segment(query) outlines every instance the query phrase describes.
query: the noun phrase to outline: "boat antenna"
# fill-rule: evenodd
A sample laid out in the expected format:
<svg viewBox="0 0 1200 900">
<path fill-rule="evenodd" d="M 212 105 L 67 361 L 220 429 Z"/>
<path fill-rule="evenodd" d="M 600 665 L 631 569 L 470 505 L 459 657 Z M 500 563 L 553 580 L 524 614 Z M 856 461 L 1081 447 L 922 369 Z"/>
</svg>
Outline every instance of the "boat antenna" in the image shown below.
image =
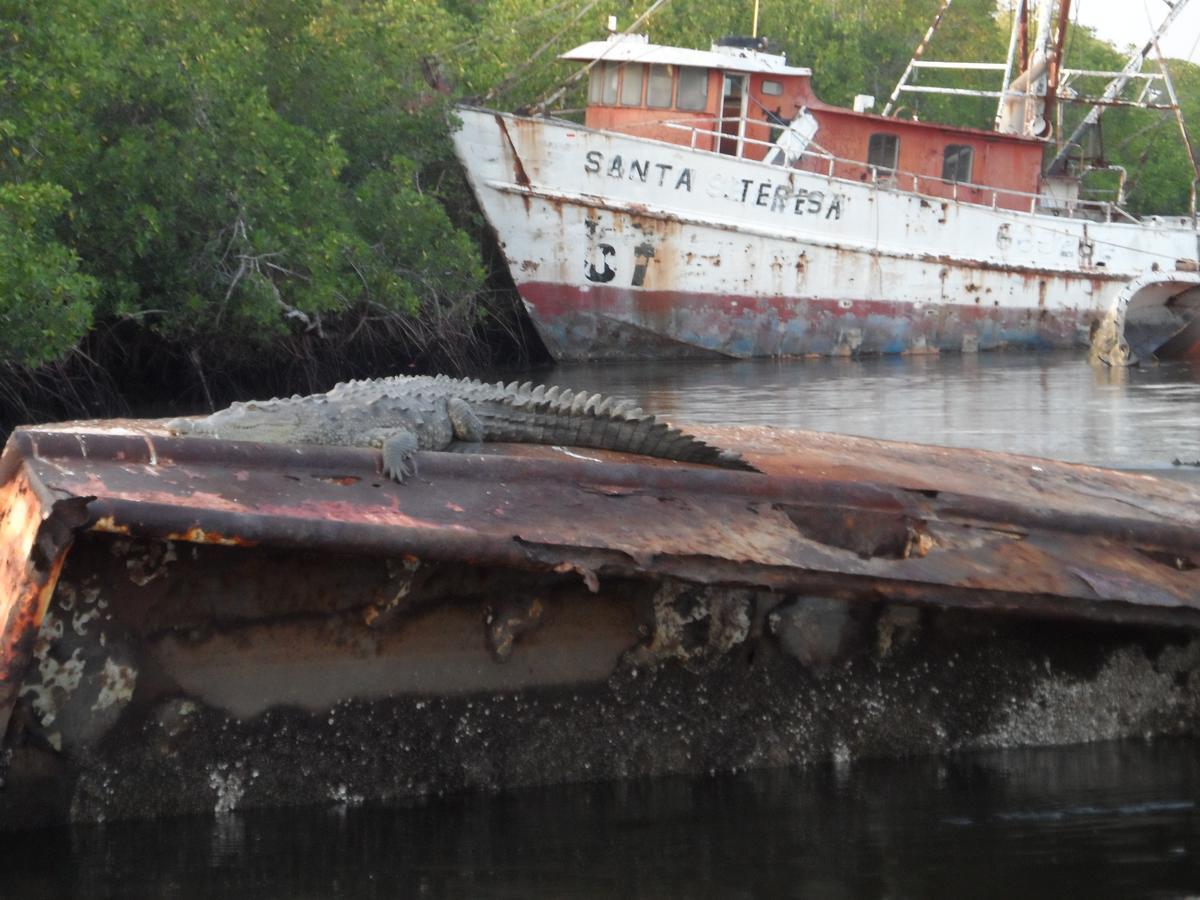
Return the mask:
<svg viewBox="0 0 1200 900">
<path fill-rule="evenodd" d="M 529 108 L 532 115 L 544 114 L 546 108 L 557 102 L 573 84 L 589 73 L 593 67 L 603 60 L 609 50 L 616 46 L 617 42 L 613 41 L 609 48 L 561 83 L 558 88 L 538 101 Z M 630 34 L 655 12 L 670 0 L 656 0 L 650 7 L 620 34 L 624 36 Z"/>
<path fill-rule="evenodd" d="M 1092 108 L 1064 143 L 1047 168 L 1047 172 L 1053 172 L 1063 165 L 1072 147 L 1077 145 L 1085 130 L 1097 123 L 1107 106 L 1112 104 L 1132 77 L 1139 72 L 1144 61 L 1152 49 L 1156 48 L 1159 39 L 1167 30 L 1187 4 L 1189 0 L 1175 0 L 1169 11 L 1147 42 L 1129 58 L 1124 68 L 1108 85 L 1099 101 Z"/>
<path fill-rule="evenodd" d="M 750 36 L 757 38 L 759 15 L 760 0 L 754 0 L 752 24 L 752 35 Z"/>
</svg>

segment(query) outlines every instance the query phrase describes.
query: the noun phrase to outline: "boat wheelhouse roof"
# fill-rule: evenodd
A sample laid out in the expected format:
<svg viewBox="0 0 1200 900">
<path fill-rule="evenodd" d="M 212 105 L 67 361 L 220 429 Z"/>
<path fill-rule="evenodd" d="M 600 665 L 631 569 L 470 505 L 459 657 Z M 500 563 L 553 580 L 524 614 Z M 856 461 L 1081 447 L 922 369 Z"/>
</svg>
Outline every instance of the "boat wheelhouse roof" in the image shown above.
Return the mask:
<svg viewBox="0 0 1200 900">
<path fill-rule="evenodd" d="M 769 54 L 745 48 L 714 45 L 712 50 L 705 51 L 651 44 L 645 35 L 616 35 L 606 40 L 588 42 L 561 55 L 560 59 L 576 61 L 602 60 L 616 62 L 685 66 L 784 76 L 812 76 L 810 68 L 789 66 L 783 54 Z"/>
</svg>

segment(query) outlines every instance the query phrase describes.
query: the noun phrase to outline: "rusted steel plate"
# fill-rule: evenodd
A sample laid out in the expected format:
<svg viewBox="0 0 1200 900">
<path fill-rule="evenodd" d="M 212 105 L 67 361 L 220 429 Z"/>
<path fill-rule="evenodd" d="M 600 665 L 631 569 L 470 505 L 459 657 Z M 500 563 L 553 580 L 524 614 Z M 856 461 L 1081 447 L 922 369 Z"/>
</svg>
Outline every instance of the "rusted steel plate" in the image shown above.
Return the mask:
<svg viewBox="0 0 1200 900">
<path fill-rule="evenodd" d="M 1200 532 L 1196 491 L 1186 485 L 1027 458 L 758 429 L 701 429 L 705 437 L 745 451 L 765 474 L 617 459 L 619 455 L 541 448 L 492 447 L 502 455 L 423 454 L 420 478 L 402 487 L 380 477 L 375 452 L 334 448 L 269 446 L 166 437 L 147 427 L 18 430 L 8 449 L 21 457 L 31 478 L 64 496 L 91 497 L 88 524 L 93 529 L 162 539 L 400 555 L 531 569 L 577 570 L 587 580 L 618 574 L 765 587 L 1090 619 L 1200 625 Z"/>
<path fill-rule="evenodd" d="M 1183 525 L 1187 536 L 1200 524 L 1200 486 L 1173 479 L 1006 453 L 881 440 L 830 433 L 789 431 L 759 426 L 708 428 L 699 425 L 692 429 L 703 438 L 738 446 L 772 473 L 822 481 L 880 485 L 937 497 L 946 506 L 962 502 L 968 515 L 983 515 L 986 506 L 994 517 L 1005 513 L 1018 521 L 1047 520 L 1056 527 L 1083 516 L 1089 528 L 1113 528 L 1133 521 L 1153 525 Z"/>
<path fill-rule="evenodd" d="M 4 734 L 10 712 L 30 657 L 33 643 L 58 579 L 76 528 L 85 522 L 87 497 L 52 498 L 40 480 L 22 463 L 21 454 L 11 445 L 0 459 L 0 735 Z"/>
</svg>

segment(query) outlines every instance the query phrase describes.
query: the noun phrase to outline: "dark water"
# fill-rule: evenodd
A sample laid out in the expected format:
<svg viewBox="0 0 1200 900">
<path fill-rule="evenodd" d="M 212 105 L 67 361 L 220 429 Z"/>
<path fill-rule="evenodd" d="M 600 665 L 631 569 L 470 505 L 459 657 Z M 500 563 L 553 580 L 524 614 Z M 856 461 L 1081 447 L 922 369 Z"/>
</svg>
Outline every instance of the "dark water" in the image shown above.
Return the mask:
<svg viewBox="0 0 1200 900">
<path fill-rule="evenodd" d="M 1133 742 L 904 761 L 857 762 L 810 770 L 555 788 L 453 798 L 405 808 L 253 813 L 7 835 L 0 845 L 0 896 L 25 897 L 686 897 L 1200 897 L 1200 741 L 1147 743 Z M 1194 476 L 1200 469 L 1171 467 L 1172 459 L 1200 460 L 1200 370 L 1181 365 L 1118 371 L 1092 370 L 1075 355 L 987 355 L 945 358 L 566 367 L 537 375 L 542 380 L 636 398 L 646 409 L 683 422 L 777 425 L 1034 454 L 1090 463 Z"/>
<path fill-rule="evenodd" d="M 1193 743 L 1172 741 L 997 752 L 945 759 L 853 763 L 801 771 L 777 771 L 699 779 L 664 779 L 609 785 L 583 785 L 450 799 L 408 808 L 243 814 L 27 833 L 4 838 L 0 890 L 10 897 L 268 897 L 667 898 L 1188 897 L 1200 894 L 1200 757 Z"/>
</svg>

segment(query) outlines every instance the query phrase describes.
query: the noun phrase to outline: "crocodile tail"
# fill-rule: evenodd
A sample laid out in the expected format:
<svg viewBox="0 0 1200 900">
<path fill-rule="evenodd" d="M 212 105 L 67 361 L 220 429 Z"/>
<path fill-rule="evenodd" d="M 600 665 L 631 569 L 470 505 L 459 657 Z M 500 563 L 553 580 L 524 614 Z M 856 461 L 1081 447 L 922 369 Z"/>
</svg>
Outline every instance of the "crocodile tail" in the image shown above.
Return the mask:
<svg viewBox="0 0 1200 900">
<path fill-rule="evenodd" d="M 737 453 L 710 445 L 645 413 L 631 401 L 622 401 L 596 394 L 514 383 L 503 388 L 503 397 L 476 405 L 489 440 L 558 444 L 618 451 L 748 471 L 758 471 Z"/>
</svg>

